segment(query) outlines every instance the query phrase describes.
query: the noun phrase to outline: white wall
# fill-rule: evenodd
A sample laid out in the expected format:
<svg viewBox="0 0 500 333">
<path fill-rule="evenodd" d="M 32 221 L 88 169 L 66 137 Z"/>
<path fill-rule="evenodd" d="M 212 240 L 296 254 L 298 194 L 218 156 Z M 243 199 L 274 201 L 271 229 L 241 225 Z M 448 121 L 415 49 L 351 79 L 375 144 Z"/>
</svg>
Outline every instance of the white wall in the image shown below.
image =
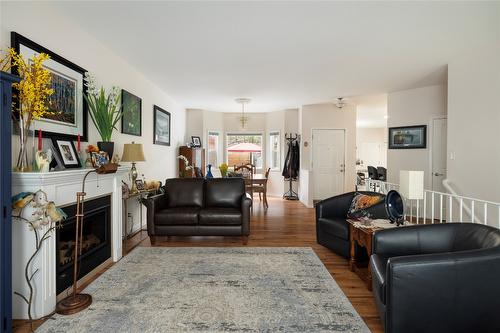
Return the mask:
<svg viewBox="0 0 500 333">
<path fill-rule="evenodd" d="M 346 129 L 346 147 L 345 184 L 344 188 L 346 192 L 355 190 L 356 176 L 355 166 L 356 154 L 356 109 L 352 106 L 346 106 L 340 110 L 332 103 L 324 103 L 322 104 L 303 105 L 299 113 L 299 119 L 300 131 L 302 136 L 301 153 L 301 170 L 301 174 L 312 171 L 311 165 L 312 139 L 312 129 Z M 302 198 L 305 198 L 303 203 L 310 207 L 312 204 L 312 197 L 304 193 L 311 193 L 313 182 L 314 173 L 309 173 L 309 182 L 305 184 L 302 180 L 300 190 Z M 308 142 L 307 148 L 304 142 Z M 308 185 L 308 189 L 303 186 Z"/>
<path fill-rule="evenodd" d="M 146 179 L 154 179 L 163 180 L 176 175 L 177 162 L 176 157 L 177 147 L 184 141 L 186 122 L 184 109 L 170 98 L 167 93 L 109 49 L 84 31 L 79 26 L 68 20 L 50 4 L 45 3 L 1 2 L 1 24 L 0 37 L 2 49 L 10 46 L 10 32 L 15 31 L 95 74 L 98 82 L 106 87 L 116 85 L 142 98 L 142 137 L 121 134 L 119 130 L 113 133 L 112 139 L 115 143 L 115 153 L 121 156 L 123 149 L 123 144 L 133 142 L 143 143 L 146 162 L 137 164 L 138 172 L 145 175 Z M 153 104 L 157 105 L 171 113 L 171 146 L 153 145 Z M 95 144 L 100 138 L 91 120 L 89 118 L 89 142 Z M 133 203 L 131 199 L 130 206 L 133 211 Z M 139 217 L 135 215 L 134 221 L 138 221 Z M 14 142 L 19 141 L 14 137 Z"/>
<path fill-rule="evenodd" d="M 448 64 L 448 178 L 460 194 L 491 201 L 500 202 L 500 150 L 499 146 L 500 136 L 500 4 L 496 3 L 497 10 L 490 10 L 483 20 L 477 21 L 476 25 L 483 31 L 473 39 L 473 44 L 468 48 L 469 52 L 458 55 Z"/>
<path fill-rule="evenodd" d="M 358 127 L 356 134 L 356 158 L 363 161 L 363 166 L 357 166 L 357 168 L 365 169 L 369 165 L 386 167 L 387 163 L 387 128 L 362 128 Z"/>
<path fill-rule="evenodd" d="M 447 87 L 444 85 L 437 85 L 395 92 L 388 94 L 388 127 L 393 127 L 419 125 L 427 125 L 427 149 L 388 149 L 387 154 L 387 165 L 388 181 L 394 183 L 399 183 L 399 170 L 422 170 L 425 174 L 425 189 L 431 189 L 430 150 L 429 133 L 431 133 L 430 125 L 433 118 L 446 117 L 447 111 Z"/>
</svg>

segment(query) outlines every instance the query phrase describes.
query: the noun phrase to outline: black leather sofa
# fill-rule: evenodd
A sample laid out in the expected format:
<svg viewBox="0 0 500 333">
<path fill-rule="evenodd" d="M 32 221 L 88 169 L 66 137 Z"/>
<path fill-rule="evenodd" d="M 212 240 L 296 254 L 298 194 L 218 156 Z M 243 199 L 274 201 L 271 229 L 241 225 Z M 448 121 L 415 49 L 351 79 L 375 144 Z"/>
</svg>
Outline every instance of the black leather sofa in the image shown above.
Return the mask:
<svg viewBox="0 0 500 333">
<path fill-rule="evenodd" d="M 386 333 L 434 333 L 464 333 L 477 332 L 486 333 L 500 332 L 500 321 L 498 313 L 500 306 L 500 230 L 483 225 L 468 223 L 447 223 L 443 224 L 411 226 L 385 230 L 376 232 L 373 240 L 373 254 L 370 260 L 374 296 Z"/>
<path fill-rule="evenodd" d="M 346 258 L 350 258 L 349 227 L 346 221 L 349 208 L 354 197 L 355 193 L 372 194 L 375 192 L 358 191 L 360 192 L 350 192 L 323 200 L 319 202 L 315 205 L 316 213 L 316 224 L 317 242 L 322 245 L 330 249 L 336 253 Z M 387 214 L 385 209 L 385 205 L 382 203 L 371 209 L 373 213 L 373 218 L 382 219 L 387 218 Z"/>
<path fill-rule="evenodd" d="M 252 201 L 246 193 L 244 180 L 240 178 L 214 178 L 210 179 L 196 178 L 180 178 L 176 179 L 167 179 L 165 186 L 165 193 L 151 197 L 146 201 L 147 211 L 147 232 L 153 244 L 156 236 L 242 236 L 244 244 L 246 244 L 250 229 L 250 209 Z"/>
</svg>

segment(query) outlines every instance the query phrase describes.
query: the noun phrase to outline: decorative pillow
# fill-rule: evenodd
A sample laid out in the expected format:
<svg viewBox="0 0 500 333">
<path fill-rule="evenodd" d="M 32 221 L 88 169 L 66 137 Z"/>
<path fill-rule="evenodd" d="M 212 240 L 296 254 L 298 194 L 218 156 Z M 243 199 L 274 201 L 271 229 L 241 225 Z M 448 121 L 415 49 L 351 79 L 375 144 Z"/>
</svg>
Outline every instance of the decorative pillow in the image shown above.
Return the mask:
<svg viewBox="0 0 500 333">
<path fill-rule="evenodd" d="M 364 218 L 379 218 L 377 213 L 381 210 L 380 204 L 384 205 L 385 195 L 376 193 L 370 194 L 366 194 L 356 193 L 354 196 L 346 217 L 355 219 Z"/>
</svg>

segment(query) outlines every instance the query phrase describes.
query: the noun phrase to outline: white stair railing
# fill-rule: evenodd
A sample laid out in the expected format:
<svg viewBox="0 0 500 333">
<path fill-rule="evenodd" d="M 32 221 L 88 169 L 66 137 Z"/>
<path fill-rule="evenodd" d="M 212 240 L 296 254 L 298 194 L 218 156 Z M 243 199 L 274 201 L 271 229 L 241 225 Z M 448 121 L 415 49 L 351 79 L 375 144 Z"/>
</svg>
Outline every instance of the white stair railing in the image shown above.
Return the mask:
<svg viewBox="0 0 500 333">
<path fill-rule="evenodd" d="M 420 224 L 454 222 L 468 222 L 486 224 L 500 228 L 500 203 L 463 196 L 456 193 L 446 193 L 429 190 L 424 190 L 424 198 L 421 200 L 406 200 L 406 217 L 411 222 Z M 373 191 L 385 194 L 391 190 L 399 190 L 398 184 L 384 182 L 377 180 L 367 179 L 367 190 Z M 448 191 L 453 192 L 448 180 L 444 186 Z"/>
</svg>

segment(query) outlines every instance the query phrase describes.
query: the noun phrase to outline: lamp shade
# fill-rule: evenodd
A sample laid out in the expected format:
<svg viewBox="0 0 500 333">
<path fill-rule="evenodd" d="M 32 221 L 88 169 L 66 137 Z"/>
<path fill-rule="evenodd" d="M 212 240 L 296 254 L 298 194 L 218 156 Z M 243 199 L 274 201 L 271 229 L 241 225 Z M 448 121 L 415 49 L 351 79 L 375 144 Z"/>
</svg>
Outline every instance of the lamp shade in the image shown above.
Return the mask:
<svg viewBox="0 0 500 333">
<path fill-rule="evenodd" d="M 419 200 L 423 199 L 424 189 L 424 171 L 414 171 L 400 170 L 400 188 L 399 192 L 407 199 L 415 199 Z"/>
<path fill-rule="evenodd" d="M 132 144 L 124 144 L 124 148 L 122 158 L 121 160 L 124 162 L 136 162 L 145 161 L 142 144 L 130 143 Z"/>
</svg>

